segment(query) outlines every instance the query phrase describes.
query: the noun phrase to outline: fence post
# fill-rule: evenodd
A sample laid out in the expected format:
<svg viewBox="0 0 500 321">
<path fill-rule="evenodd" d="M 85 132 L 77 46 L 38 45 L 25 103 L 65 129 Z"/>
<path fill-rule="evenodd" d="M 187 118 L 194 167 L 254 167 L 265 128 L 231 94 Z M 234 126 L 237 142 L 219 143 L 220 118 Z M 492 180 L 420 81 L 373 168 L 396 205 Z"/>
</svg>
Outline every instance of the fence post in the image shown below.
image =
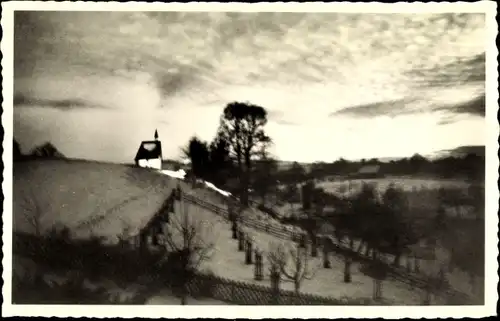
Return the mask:
<svg viewBox="0 0 500 321">
<path fill-rule="evenodd" d="M 245 264 L 249 265 L 252 264 L 252 242 L 250 238 L 247 238 L 246 243 L 246 251 Z"/>
<path fill-rule="evenodd" d="M 306 235 L 305 234 L 301 234 L 299 237 L 299 248 L 304 248 L 305 250 L 307 241 L 306 239 Z"/>
<path fill-rule="evenodd" d="M 344 275 L 344 282 L 346 283 L 350 283 L 352 279 L 351 276 L 351 258 L 346 252 L 345 256 Z"/>
<path fill-rule="evenodd" d="M 330 247 L 330 243 L 329 238 L 324 237 L 323 248 L 323 267 L 326 268 L 331 268 L 331 264 L 329 256 Z"/>
<path fill-rule="evenodd" d="M 272 297 L 271 304 L 279 304 L 280 288 L 279 289 L 280 277 L 280 273 L 277 267 L 272 265 L 271 270 L 271 275 L 270 277 L 271 281 Z"/>
<path fill-rule="evenodd" d="M 244 241 L 245 235 L 243 231 L 239 230 L 238 233 L 238 251 L 244 251 L 244 245 L 245 247 Z"/>
<path fill-rule="evenodd" d="M 236 221 L 232 221 L 232 239 L 238 239 L 238 225 Z"/>
<path fill-rule="evenodd" d="M 263 278 L 263 273 L 262 271 L 263 269 L 262 254 L 257 248 L 255 251 L 255 280 L 261 281 Z"/>
<path fill-rule="evenodd" d="M 312 241 L 311 256 L 313 257 L 317 257 L 318 255 L 318 237 L 319 236 L 315 235 L 313 236 L 312 237 Z"/>
</svg>

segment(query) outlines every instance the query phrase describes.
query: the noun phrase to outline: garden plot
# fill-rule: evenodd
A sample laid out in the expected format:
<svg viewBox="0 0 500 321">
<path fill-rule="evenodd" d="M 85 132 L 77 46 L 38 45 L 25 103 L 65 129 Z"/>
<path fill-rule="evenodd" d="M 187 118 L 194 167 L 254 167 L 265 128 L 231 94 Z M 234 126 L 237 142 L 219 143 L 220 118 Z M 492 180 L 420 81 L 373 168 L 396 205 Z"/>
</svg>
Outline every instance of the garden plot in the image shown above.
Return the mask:
<svg viewBox="0 0 500 321">
<path fill-rule="evenodd" d="M 209 211 L 194 205 L 187 205 L 190 217 L 206 222 L 212 235 L 211 240 L 216 244 L 210 260 L 203 262 L 201 269 L 205 272 L 211 272 L 219 276 L 234 280 L 241 281 L 253 284 L 270 285 L 266 254 L 264 254 L 264 268 L 265 276 L 263 281 L 254 281 L 254 266 L 245 264 L 244 260 L 245 256 L 244 252 L 239 252 L 237 240 L 232 239 L 232 234 L 229 223 Z M 343 283 L 344 260 L 340 257 L 331 255 L 332 269 L 326 269 L 322 268 L 321 252 L 319 257 L 312 259 L 311 266 L 319 268 L 313 280 L 305 280 L 301 288 L 301 292 L 340 298 L 345 297 L 357 298 L 362 297 L 371 297 L 373 289 L 373 279 L 359 272 L 359 264 L 352 262 L 352 283 Z M 419 304 L 422 299 L 422 290 L 412 289 L 405 284 L 388 279 L 384 282 L 383 297 L 395 304 Z M 283 241 L 263 232 L 246 227 L 242 227 L 244 231 L 253 238 L 255 246 L 266 253 L 269 249 L 270 244 L 277 243 L 283 243 L 292 246 L 292 241 Z M 282 281 L 281 289 L 293 290 L 293 282 Z"/>
</svg>

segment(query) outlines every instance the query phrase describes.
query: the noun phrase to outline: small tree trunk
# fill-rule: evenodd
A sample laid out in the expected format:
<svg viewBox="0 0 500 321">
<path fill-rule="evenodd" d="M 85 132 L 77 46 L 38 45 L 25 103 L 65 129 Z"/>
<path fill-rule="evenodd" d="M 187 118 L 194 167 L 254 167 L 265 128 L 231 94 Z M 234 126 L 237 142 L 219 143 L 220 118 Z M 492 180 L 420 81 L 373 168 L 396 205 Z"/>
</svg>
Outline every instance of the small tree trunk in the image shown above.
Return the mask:
<svg viewBox="0 0 500 321">
<path fill-rule="evenodd" d="M 182 284 L 181 289 L 181 305 L 187 305 L 188 301 L 188 295 L 187 280 L 183 280 L 184 284 Z"/>
<path fill-rule="evenodd" d="M 297 292 L 297 295 L 300 291 L 301 282 L 300 282 L 297 277 L 295 281 L 294 279 L 294 288 L 296 294 Z"/>
<path fill-rule="evenodd" d="M 306 240 L 306 236 L 304 234 L 300 234 L 302 235 L 299 235 L 299 248 L 306 248 L 307 241 Z"/>
<path fill-rule="evenodd" d="M 344 274 L 344 283 L 349 283 L 352 281 L 351 278 L 351 258 L 346 255 L 345 257 Z"/>
<path fill-rule="evenodd" d="M 260 281 L 263 279 L 263 274 L 262 272 L 263 268 L 262 255 L 260 252 L 256 251 L 255 256 L 255 280 Z"/>
<path fill-rule="evenodd" d="M 280 273 L 275 269 L 277 268 L 273 268 L 271 271 L 271 277 L 272 299 L 271 304 L 279 304 L 280 290 Z"/>
<path fill-rule="evenodd" d="M 245 238 L 243 231 L 239 231 L 238 236 L 238 251 L 244 251 L 245 243 L 244 237 Z"/>
<path fill-rule="evenodd" d="M 246 249 L 245 264 L 249 265 L 252 264 L 252 242 L 249 240 L 247 240 L 246 244 Z"/>
<path fill-rule="evenodd" d="M 329 258 L 329 251 L 326 245 L 324 245 L 323 252 L 323 267 L 326 268 L 331 268 L 331 264 Z"/>
<path fill-rule="evenodd" d="M 425 290 L 425 296 L 423 301 L 423 305 L 431 305 L 432 299 L 432 293 L 430 287 L 427 287 Z"/>
<path fill-rule="evenodd" d="M 312 235 L 312 241 L 311 256 L 313 257 L 317 257 L 318 255 L 318 237 L 314 235 L 313 237 Z"/>
<path fill-rule="evenodd" d="M 374 299 L 377 300 L 377 301 L 382 299 L 382 280 L 378 278 L 375 278 L 374 280 L 374 284 L 375 290 L 374 288 L 375 294 Z"/>
<path fill-rule="evenodd" d="M 238 227 L 236 221 L 233 221 L 232 224 L 232 238 L 234 239 L 238 239 Z"/>
</svg>

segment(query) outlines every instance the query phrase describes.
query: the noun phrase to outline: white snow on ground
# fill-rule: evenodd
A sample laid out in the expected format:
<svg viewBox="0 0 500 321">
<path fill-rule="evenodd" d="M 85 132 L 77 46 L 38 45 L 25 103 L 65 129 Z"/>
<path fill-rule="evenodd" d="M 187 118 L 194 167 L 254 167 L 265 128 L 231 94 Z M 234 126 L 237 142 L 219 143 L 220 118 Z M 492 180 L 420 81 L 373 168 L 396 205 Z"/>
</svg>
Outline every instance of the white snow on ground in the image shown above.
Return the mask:
<svg viewBox="0 0 500 321">
<path fill-rule="evenodd" d="M 184 179 L 186 174 L 186 172 L 182 169 L 181 169 L 177 171 L 165 170 L 160 170 L 161 173 L 168 176 L 179 179 Z"/>
<path fill-rule="evenodd" d="M 16 163 L 14 167 L 13 180 L 13 230 L 34 233 L 36 225 L 33 221 L 38 221 L 41 233 L 46 232 L 56 225 L 63 225 L 69 227 L 75 237 L 103 236 L 107 242 L 117 242 L 117 236 L 123 232 L 124 228 L 129 228 L 133 234 L 148 221 L 169 195 L 176 182 L 153 171 L 121 165 L 96 163 L 81 161 L 44 160 Z M 97 221 L 95 226 L 85 226 L 84 222 Z"/>
<path fill-rule="evenodd" d="M 78 236 L 87 237 L 92 234 L 106 236 L 110 242 L 127 226 L 133 230 L 141 227 L 155 212 L 174 187 L 178 184 L 186 191 L 214 204 L 223 204 L 223 197 L 215 195 L 209 197 L 210 193 L 201 189 L 191 190 L 190 185 L 181 180 L 173 180 L 154 171 L 120 165 L 94 163 L 81 161 L 43 160 L 15 164 L 13 189 L 14 193 L 13 222 L 14 230 L 34 233 L 35 228 L 32 219 L 38 216 L 41 230 L 45 231 L 55 224 L 61 223 L 78 232 Z M 202 268 L 222 277 L 257 284 L 270 285 L 268 274 L 262 282 L 253 280 L 253 265 L 244 265 L 244 252 L 237 252 L 237 241 L 231 238 L 230 225 L 217 215 L 197 206 L 189 205 L 190 217 L 204 221 L 215 244 L 215 249 L 211 260 L 203 264 Z M 359 265 L 354 263 L 352 267 L 352 283 L 348 284 L 343 283 L 343 259 L 331 256 L 332 269 L 324 269 L 320 267 L 314 279 L 304 281 L 301 291 L 320 295 L 338 297 L 371 297 L 373 284 L 372 279 L 359 272 Z M 417 304 L 421 302 L 422 291 L 411 289 L 406 285 L 392 280 L 385 280 L 383 292 L 385 298 L 397 304 Z M 258 248 L 266 251 L 271 243 L 283 241 L 263 232 L 248 228 L 244 229 L 252 235 Z M 77 228 L 81 222 L 104 215 L 106 219 L 93 228 Z M 291 282 L 283 282 L 282 288 L 292 290 L 293 286 Z M 313 260 L 314 264 L 318 266 L 322 264 L 321 257 Z"/>
<path fill-rule="evenodd" d="M 218 188 L 212 183 L 205 181 L 205 185 L 211 189 L 227 197 L 232 195 L 232 194 L 226 191 L 222 190 Z"/>
<path fill-rule="evenodd" d="M 209 211 L 194 205 L 188 205 L 190 217 L 206 222 L 212 232 L 209 241 L 216 244 L 212 257 L 201 266 L 202 270 L 212 272 L 216 275 L 235 280 L 261 285 L 270 286 L 268 265 L 264 265 L 265 277 L 263 281 L 257 281 L 253 280 L 254 272 L 254 265 L 244 265 L 245 253 L 237 251 L 238 245 L 237 241 L 231 238 L 230 224 Z M 343 274 L 344 264 L 343 259 L 331 255 L 332 269 L 323 269 L 321 256 L 312 260 L 312 265 L 319 268 L 313 280 L 305 280 L 300 291 L 307 293 L 340 298 L 343 297 L 371 297 L 373 289 L 373 280 L 359 272 L 359 264 L 353 262 L 352 269 L 352 283 L 348 284 L 343 282 Z M 422 299 L 422 291 L 410 288 L 402 283 L 387 279 L 384 283 L 384 298 L 391 301 L 395 304 L 419 304 Z M 268 234 L 244 226 L 243 230 L 253 237 L 258 248 L 267 252 L 270 244 L 278 242 L 292 245 L 292 241 L 284 241 Z M 287 290 L 293 290 L 293 283 L 285 280 L 280 287 Z M 267 262 L 267 258 L 264 254 L 264 261 Z"/>
</svg>

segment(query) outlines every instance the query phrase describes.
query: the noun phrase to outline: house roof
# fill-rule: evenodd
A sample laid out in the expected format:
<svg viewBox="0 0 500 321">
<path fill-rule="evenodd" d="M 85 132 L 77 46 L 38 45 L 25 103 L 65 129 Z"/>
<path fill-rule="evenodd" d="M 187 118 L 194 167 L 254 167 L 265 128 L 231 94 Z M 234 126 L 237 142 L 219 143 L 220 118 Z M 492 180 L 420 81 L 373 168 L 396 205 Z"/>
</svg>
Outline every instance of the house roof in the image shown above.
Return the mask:
<svg viewBox="0 0 500 321">
<path fill-rule="evenodd" d="M 154 141 L 143 141 L 140 146 L 135 157 L 135 161 L 142 159 L 153 159 L 158 158 L 162 156 L 161 142 L 156 140 Z"/>
<path fill-rule="evenodd" d="M 378 173 L 380 169 L 380 165 L 368 165 L 361 167 L 358 171 L 359 174 L 373 174 Z"/>
</svg>

